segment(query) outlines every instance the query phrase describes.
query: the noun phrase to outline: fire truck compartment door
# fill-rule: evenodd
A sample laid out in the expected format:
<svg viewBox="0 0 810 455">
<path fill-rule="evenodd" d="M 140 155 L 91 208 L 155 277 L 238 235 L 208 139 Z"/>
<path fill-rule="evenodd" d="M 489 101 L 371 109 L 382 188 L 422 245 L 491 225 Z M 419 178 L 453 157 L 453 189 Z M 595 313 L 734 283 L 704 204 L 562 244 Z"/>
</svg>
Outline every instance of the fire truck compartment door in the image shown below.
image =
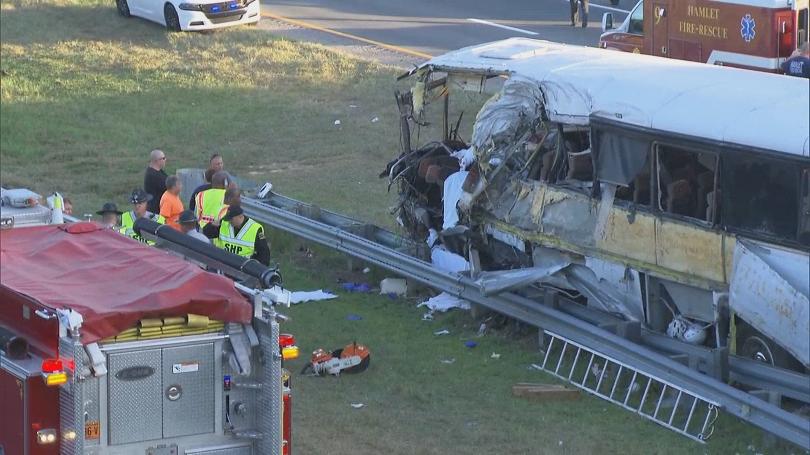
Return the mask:
<svg viewBox="0 0 810 455">
<path fill-rule="evenodd" d="M 214 348 L 212 343 L 207 344 L 167 348 L 163 349 L 163 437 L 173 437 L 214 432 Z"/>
<path fill-rule="evenodd" d="M 163 404 L 161 382 L 161 349 L 148 350 L 111 354 L 109 358 L 108 393 L 109 414 L 108 418 L 109 428 L 109 444 L 115 445 L 161 438 L 163 433 L 162 422 L 162 414 Z"/>
</svg>

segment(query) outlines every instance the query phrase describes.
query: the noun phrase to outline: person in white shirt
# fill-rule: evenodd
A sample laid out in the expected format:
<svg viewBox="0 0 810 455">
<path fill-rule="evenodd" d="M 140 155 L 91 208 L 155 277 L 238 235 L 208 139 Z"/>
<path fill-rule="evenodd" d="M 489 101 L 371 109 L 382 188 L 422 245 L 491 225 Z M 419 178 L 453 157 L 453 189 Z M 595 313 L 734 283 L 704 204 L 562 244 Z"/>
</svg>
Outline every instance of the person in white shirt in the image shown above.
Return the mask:
<svg viewBox="0 0 810 455">
<path fill-rule="evenodd" d="M 193 211 L 189 210 L 185 210 L 178 216 L 178 223 L 182 232 L 194 238 L 209 244 L 212 242 L 210 240 L 198 230 L 197 218 Z"/>
</svg>

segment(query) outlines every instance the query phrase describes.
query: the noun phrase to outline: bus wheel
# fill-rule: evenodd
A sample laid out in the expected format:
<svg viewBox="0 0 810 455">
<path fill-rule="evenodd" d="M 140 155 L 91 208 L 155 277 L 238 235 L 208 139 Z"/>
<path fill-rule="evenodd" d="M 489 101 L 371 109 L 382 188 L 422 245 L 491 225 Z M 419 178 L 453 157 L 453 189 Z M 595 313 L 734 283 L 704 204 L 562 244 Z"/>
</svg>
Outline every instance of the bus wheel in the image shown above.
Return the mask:
<svg viewBox="0 0 810 455">
<path fill-rule="evenodd" d="M 752 359 L 778 367 L 798 371 L 803 371 L 804 369 L 800 363 L 790 354 L 784 349 L 752 327 L 743 323 L 738 330 L 737 344 L 739 356 Z"/>
</svg>

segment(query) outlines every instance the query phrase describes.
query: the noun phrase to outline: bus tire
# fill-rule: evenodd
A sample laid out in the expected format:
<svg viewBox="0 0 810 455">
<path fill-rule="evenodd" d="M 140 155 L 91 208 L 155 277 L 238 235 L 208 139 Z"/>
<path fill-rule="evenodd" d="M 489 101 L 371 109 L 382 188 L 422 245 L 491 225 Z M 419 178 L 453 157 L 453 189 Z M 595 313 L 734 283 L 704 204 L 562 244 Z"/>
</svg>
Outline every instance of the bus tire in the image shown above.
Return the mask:
<svg viewBox="0 0 810 455">
<path fill-rule="evenodd" d="M 766 363 L 778 367 L 791 370 L 803 372 L 804 369 L 800 362 L 796 359 L 787 351 L 772 340 L 748 324 L 738 320 L 737 345 L 737 355 Z"/>
</svg>

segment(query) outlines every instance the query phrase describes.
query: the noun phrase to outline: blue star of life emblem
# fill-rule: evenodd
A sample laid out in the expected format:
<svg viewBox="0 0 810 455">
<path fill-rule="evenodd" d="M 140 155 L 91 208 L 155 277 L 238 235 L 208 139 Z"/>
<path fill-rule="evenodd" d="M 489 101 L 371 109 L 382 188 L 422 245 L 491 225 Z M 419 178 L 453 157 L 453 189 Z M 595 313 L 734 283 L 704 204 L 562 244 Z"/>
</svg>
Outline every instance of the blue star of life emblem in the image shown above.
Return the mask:
<svg viewBox="0 0 810 455">
<path fill-rule="evenodd" d="M 756 34 L 756 23 L 753 17 L 749 14 L 745 14 L 741 20 L 741 35 L 745 42 L 751 42 L 755 38 Z"/>
</svg>

